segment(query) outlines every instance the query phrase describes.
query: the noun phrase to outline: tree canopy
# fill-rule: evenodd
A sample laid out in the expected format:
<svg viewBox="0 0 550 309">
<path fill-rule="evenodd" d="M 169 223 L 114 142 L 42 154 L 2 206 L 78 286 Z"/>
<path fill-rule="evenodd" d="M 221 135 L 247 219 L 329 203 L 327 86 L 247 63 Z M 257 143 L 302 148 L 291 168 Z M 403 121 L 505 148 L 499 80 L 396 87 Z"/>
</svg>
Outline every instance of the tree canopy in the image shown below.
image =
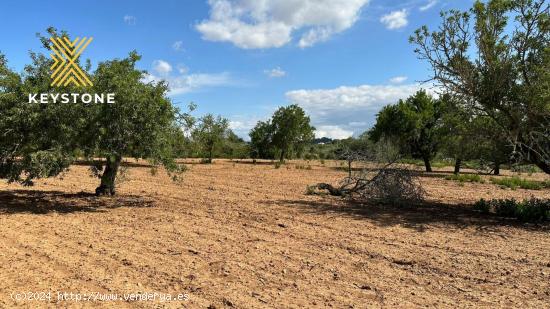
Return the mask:
<svg viewBox="0 0 550 309">
<path fill-rule="evenodd" d="M 474 114 L 491 118 L 514 149 L 514 158 L 535 164 L 545 172 L 550 173 L 550 22 L 550 4 L 544 0 L 491 0 L 484 3 L 478 0 L 468 12 L 453 10 L 442 13 L 442 22 L 438 30 L 431 32 L 424 26 L 416 31 L 410 39 L 417 47 L 415 51 L 420 58 L 428 62 L 433 70 L 432 80 L 436 81 L 446 92 L 456 97 Z"/>
<path fill-rule="evenodd" d="M 211 163 L 215 152 L 218 148 L 222 146 L 223 142 L 229 134 L 229 124 L 228 120 L 220 116 L 216 117 L 211 114 L 207 114 L 199 119 L 198 126 L 194 129 L 193 134 L 194 139 L 202 150 L 207 156 L 209 164 Z"/>
<path fill-rule="evenodd" d="M 260 157 L 266 157 L 272 155 L 277 152 L 281 163 L 288 155 L 301 151 L 305 145 L 313 140 L 315 128 L 310 125 L 310 118 L 305 113 L 303 109 L 297 105 L 291 105 L 286 107 L 280 107 L 273 115 L 270 121 L 264 122 L 259 122 L 250 134 L 251 138 L 252 150 L 254 154 Z"/>
<path fill-rule="evenodd" d="M 421 90 L 404 101 L 400 100 L 397 104 L 385 106 L 377 115 L 376 123 L 370 132 L 370 137 L 373 141 L 378 142 L 384 137 L 391 139 L 396 141 L 402 153 L 411 155 L 412 157 L 421 159 L 425 162 L 426 171 L 431 172 L 432 170 L 430 162 L 436 153 L 441 142 L 442 127 L 441 122 L 443 102 L 444 99 L 435 99 L 423 90 Z"/>
<path fill-rule="evenodd" d="M 106 159 L 95 165 L 102 184 L 95 190 L 97 194 L 115 194 L 115 181 L 123 156 L 149 160 L 154 166 L 163 165 L 169 172 L 177 172 L 181 170 L 174 160 L 174 143 L 175 133 L 191 121 L 190 115 L 180 113 L 167 97 L 168 86 L 164 83 L 146 83 L 143 79 L 145 72 L 135 68 L 140 56 L 132 51 L 127 58 L 101 62 L 95 71 L 88 74 L 93 81 L 93 87 L 77 87 L 71 86 L 51 87 L 50 68 L 54 61 L 41 54 L 31 52 L 32 64 L 26 66 L 22 75 L 8 69 L 6 58 L 0 55 L 0 135 L 0 177 L 30 185 L 33 179 L 56 176 L 69 167 L 70 163 L 80 156 L 90 159 L 100 157 Z M 115 93 L 116 104 L 29 104 L 26 97 L 30 93 Z M 50 46 L 47 38 L 39 36 L 45 48 Z M 48 28 L 49 35 L 58 36 L 55 28 Z M 67 32 L 59 32 L 63 36 L 68 36 Z M 86 70 L 91 70 L 88 62 Z"/>
</svg>

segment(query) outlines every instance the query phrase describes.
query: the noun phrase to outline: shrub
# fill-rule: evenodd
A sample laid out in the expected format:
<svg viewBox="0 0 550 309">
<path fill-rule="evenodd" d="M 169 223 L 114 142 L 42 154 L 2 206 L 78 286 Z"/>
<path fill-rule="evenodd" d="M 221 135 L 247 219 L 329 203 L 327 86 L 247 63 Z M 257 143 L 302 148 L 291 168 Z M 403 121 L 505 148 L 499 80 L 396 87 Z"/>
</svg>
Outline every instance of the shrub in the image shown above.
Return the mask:
<svg viewBox="0 0 550 309">
<path fill-rule="evenodd" d="M 481 211 L 479 212 L 486 213 L 490 213 L 491 207 L 491 203 L 483 199 L 478 200 L 473 206 L 474 210 Z"/>
<path fill-rule="evenodd" d="M 279 169 L 282 165 L 282 163 L 278 161 L 274 163 L 274 167 L 275 169 Z"/>
<path fill-rule="evenodd" d="M 454 174 L 453 175 L 449 175 L 445 177 L 445 179 L 450 180 L 457 181 L 461 183 L 468 182 L 473 182 L 484 183 L 484 181 L 479 174 Z"/>
<path fill-rule="evenodd" d="M 494 178 L 494 177 L 490 179 L 492 183 L 496 184 L 501 186 L 510 188 L 514 190 L 518 188 L 526 189 L 531 190 L 540 190 L 546 188 L 550 188 L 550 181 L 537 181 L 529 180 L 514 176 L 515 177 L 503 178 Z"/>
<path fill-rule="evenodd" d="M 536 222 L 550 220 L 550 200 L 531 198 L 519 202 L 513 199 L 496 199 L 488 201 L 481 199 L 473 205 L 473 208 L 484 213 L 489 213 L 492 211 L 499 216 L 516 218 L 517 219 L 526 222 Z"/>
<path fill-rule="evenodd" d="M 514 199 L 500 199 L 494 201 L 494 205 L 495 213 L 500 216 L 507 217 L 516 217 L 517 212 L 518 204 Z"/>
<path fill-rule="evenodd" d="M 516 213 L 518 219 L 522 221 L 531 222 L 550 220 L 550 200 L 544 200 L 533 198 L 528 200 L 524 200 L 519 206 Z"/>
</svg>

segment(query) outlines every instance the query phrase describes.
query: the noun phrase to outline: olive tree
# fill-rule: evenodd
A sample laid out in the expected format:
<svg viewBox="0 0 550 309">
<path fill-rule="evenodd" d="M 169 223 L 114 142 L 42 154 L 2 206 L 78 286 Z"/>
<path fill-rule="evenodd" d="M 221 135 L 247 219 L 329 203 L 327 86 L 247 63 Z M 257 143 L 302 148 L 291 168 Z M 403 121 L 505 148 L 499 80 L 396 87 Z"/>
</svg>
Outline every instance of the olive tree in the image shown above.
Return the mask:
<svg viewBox="0 0 550 309">
<path fill-rule="evenodd" d="M 189 115 L 180 113 L 178 109 L 174 107 L 167 96 L 168 88 L 167 84 L 163 82 L 144 82 L 145 71 L 136 69 L 136 64 L 140 57 L 136 52 L 131 52 L 127 58 L 107 61 L 100 63 L 93 75 L 94 91 L 98 93 L 115 93 L 115 104 L 96 104 L 90 113 L 86 129 L 81 140 L 81 144 L 87 156 L 98 156 L 106 159 L 99 165 L 101 184 L 96 190 L 96 195 L 110 194 L 115 195 L 116 180 L 123 157 L 127 156 L 137 159 L 146 159 L 154 166 L 162 165 L 170 172 L 180 172 L 182 167 L 174 162 L 175 151 L 173 147 L 174 130 L 178 130 L 189 122 Z"/>
<path fill-rule="evenodd" d="M 289 106 L 279 108 L 274 114 L 271 120 L 271 143 L 279 152 L 279 158 L 280 162 L 283 162 L 287 155 L 292 151 L 297 152 L 306 144 L 312 141 L 314 137 L 314 127 L 310 125 L 310 118 L 305 113 L 303 109 L 297 105 L 291 105 Z"/>
<path fill-rule="evenodd" d="M 221 116 L 215 117 L 211 114 L 207 114 L 199 119 L 198 125 L 193 131 L 193 137 L 207 157 L 208 159 L 208 163 L 212 163 L 214 152 L 222 145 L 224 140 L 229 133 L 229 121 Z"/>
<path fill-rule="evenodd" d="M 25 66 L 21 74 L 10 69 L 6 57 L 0 54 L 0 178 L 6 179 L 10 182 L 19 182 L 25 185 L 32 185 L 34 179 L 56 176 L 66 170 L 76 157 L 78 148 L 78 139 L 87 119 L 88 106 L 80 104 L 28 104 L 28 94 L 35 93 L 52 93 L 56 92 L 71 93 L 81 93 L 90 89 L 78 88 L 70 85 L 53 88 L 51 85 L 50 70 L 53 61 L 41 53 L 30 52 L 31 63 Z M 49 48 L 50 40 L 38 34 L 44 48 Z M 49 27 L 48 32 L 50 36 L 58 36 L 57 30 Z M 59 32 L 59 35 L 68 36 L 67 32 Z M 89 64 L 83 69 L 89 71 Z"/>
<path fill-rule="evenodd" d="M 426 172 L 432 172 L 431 162 L 439 147 L 441 141 L 442 127 L 441 122 L 443 102 L 446 98 L 436 99 L 429 95 L 424 90 L 420 90 L 414 95 L 405 100 L 400 100 L 397 104 L 385 106 L 377 115 L 376 121 L 375 125 L 369 133 L 371 139 L 376 143 L 384 137 L 395 141 L 403 154 L 408 154 L 415 158 L 419 158 L 423 160 L 425 164 Z"/>
<path fill-rule="evenodd" d="M 485 3 L 477 0 L 469 11 L 452 10 L 442 13 L 442 23 L 436 31 L 430 32 L 427 26 L 419 28 L 409 40 L 416 45 L 415 51 L 420 58 L 428 62 L 433 70 L 432 80 L 441 86 L 447 92 L 458 98 L 474 114 L 491 118 L 514 148 L 514 154 L 516 158 L 536 165 L 546 173 L 550 173 L 550 3 L 545 0 L 490 0 Z"/>
<path fill-rule="evenodd" d="M 275 153 L 278 153 L 280 162 L 283 162 L 285 158 L 294 153 L 300 152 L 306 144 L 310 143 L 314 137 L 314 127 L 310 125 L 310 119 L 302 108 L 295 104 L 285 107 L 281 107 L 275 112 L 270 120 L 266 121 L 259 121 L 255 127 L 250 133 L 251 141 L 252 157 L 274 157 Z"/>
</svg>

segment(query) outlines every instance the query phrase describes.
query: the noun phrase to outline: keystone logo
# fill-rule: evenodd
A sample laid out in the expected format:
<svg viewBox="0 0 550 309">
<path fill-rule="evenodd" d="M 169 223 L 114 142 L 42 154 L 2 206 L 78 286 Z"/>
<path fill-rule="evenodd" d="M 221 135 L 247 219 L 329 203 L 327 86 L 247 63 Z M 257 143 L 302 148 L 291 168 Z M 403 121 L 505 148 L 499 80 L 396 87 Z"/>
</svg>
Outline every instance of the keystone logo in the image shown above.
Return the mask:
<svg viewBox="0 0 550 309">
<path fill-rule="evenodd" d="M 49 68 L 53 71 L 51 75 L 52 81 L 51 86 L 66 86 L 72 83 L 73 84 L 78 87 L 92 86 L 92 83 L 84 71 L 77 65 L 77 60 L 93 39 L 92 37 L 88 38 L 84 37 L 83 39 L 77 38 L 72 42 L 66 37 L 54 37 L 50 38 L 53 44 L 51 47 L 52 52 L 51 56 L 55 63 Z"/>
</svg>

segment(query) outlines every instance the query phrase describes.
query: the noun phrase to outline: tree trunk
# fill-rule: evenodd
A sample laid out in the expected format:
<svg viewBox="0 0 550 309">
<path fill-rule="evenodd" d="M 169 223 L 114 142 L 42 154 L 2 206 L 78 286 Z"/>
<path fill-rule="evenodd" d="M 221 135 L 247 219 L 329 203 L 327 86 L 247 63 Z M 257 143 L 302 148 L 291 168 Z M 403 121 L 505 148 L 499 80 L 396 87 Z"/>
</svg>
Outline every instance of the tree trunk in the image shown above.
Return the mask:
<svg viewBox="0 0 550 309">
<path fill-rule="evenodd" d="M 459 174 L 460 172 L 461 164 L 462 160 L 461 158 L 457 158 L 455 162 L 454 170 L 454 174 Z"/>
<path fill-rule="evenodd" d="M 116 183 L 116 178 L 120 164 L 122 160 L 122 156 L 116 155 L 107 158 L 107 163 L 106 161 L 105 169 L 101 177 L 101 182 L 100 186 L 96 190 L 96 196 L 104 195 L 108 195 L 109 194 L 114 196 L 116 193 L 115 189 Z"/>
<path fill-rule="evenodd" d="M 541 170 L 547 174 L 550 174 L 550 164 L 544 163 L 546 162 L 539 161 L 537 163 L 536 161 L 536 166 L 540 168 Z"/>
<path fill-rule="evenodd" d="M 423 156 L 424 164 L 425 164 L 426 172 L 432 172 L 432 168 L 430 162 L 430 160 L 428 156 Z"/>
<path fill-rule="evenodd" d="M 529 161 L 534 164 L 541 169 L 544 173 L 549 174 L 550 174 L 550 163 L 547 158 L 545 159 L 540 153 L 535 151 L 531 149 L 528 149 L 527 152 Z"/>
<path fill-rule="evenodd" d="M 494 175 L 500 175 L 500 163 L 495 163 L 494 171 Z"/>
<path fill-rule="evenodd" d="M 350 160 L 348 160 L 348 175 L 350 179 L 352 175 L 352 161 Z"/>
<path fill-rule="evenodd" d="M 285 158 L 285 151 L 283 150 L 281 150 L 280 159 L 280 163 L 283 163 Z"/>
<path fill-rule="evenodd" d="M 213 157 L 213 150 L 214 149 L 210 148 L 209 153 L 209 157 L 208 162 L 211 163 L 212 163 Z"/>
</svg>

